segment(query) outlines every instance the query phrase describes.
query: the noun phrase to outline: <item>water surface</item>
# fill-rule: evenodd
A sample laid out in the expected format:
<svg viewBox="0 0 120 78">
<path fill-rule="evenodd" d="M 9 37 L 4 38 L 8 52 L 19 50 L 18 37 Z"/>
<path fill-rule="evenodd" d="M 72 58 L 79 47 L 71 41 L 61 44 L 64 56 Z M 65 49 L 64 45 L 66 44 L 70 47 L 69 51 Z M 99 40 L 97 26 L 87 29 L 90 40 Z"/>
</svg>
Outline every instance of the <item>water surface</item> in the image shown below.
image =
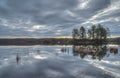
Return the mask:
<svg viewBox="0 0 120 78">
<path fill-rule="evenodd" d="M 89 54 L 84 54 L 84 57 L 82 59 L 81 56 L 83 53 L 82 54 L 78 53 L 75 53 L 74 48 L 74 46 L 1 46 L 0 49 L 0 78 L 120 78 L 120 73 L 119 75 L 120 69 L 120 47 L 118 46 L 106 46 L 105 52 L 102 54 L 102 58 L 100 53 L 99 55 L 97 54 L 94 59 L 92 56 L 92 54 L 88 53 Z M 118 53 L 112 52 L 110 52 L 110 48 L 113 47 L 118 49 Z M 101 57 L 101 59 L 97 58 L 100 57 Z M 18 57 L 19 59 L 16 58 Z"/>
</svg>

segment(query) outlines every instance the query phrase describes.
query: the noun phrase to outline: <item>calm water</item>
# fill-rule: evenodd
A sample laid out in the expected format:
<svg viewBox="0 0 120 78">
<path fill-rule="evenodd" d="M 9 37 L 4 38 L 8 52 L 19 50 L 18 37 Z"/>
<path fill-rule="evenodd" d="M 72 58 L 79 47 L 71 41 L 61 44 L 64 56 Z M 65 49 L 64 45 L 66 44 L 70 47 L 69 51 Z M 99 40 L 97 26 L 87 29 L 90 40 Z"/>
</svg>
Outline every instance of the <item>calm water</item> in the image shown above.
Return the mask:
<svg viewBox="0 0 120 78">
<path fill-rule="evenodd" d="M 1 46 L 0 49 L 0 78 L 120 78 L 120 73 L 119 75 L 120 69 L 120 48 L 119 46 L 115 46 L 97 47 L 97 51 L 101 51 L 101 53 L 95 53 L 94 51 L 90 53 L 85 53 L 86 49 L 82 48 L 83 49 L 78 49 L 82 47 L 82 46 L 40 46 L 18 46 L 20 47 L 12 46 Z M 110 52 L 111 47 L 118 50 L 112 51 Z M 96 47 L 89 47 L 96 49 Z M 83 51 L 84 52 L 79 52 L 79 51 Z M 86 47 L 88 46 L 83 46 Z M 100 49 L 101 48 L 103 49 Z"/>
</svg>

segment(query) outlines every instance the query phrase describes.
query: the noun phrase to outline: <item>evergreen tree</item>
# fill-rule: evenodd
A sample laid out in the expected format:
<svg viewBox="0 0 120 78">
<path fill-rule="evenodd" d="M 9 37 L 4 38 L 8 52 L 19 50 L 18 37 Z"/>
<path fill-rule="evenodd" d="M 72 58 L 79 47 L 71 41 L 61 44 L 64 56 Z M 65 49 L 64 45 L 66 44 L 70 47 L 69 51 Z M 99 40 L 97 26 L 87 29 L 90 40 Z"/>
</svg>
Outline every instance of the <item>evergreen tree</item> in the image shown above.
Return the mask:
<svg viewBox="0 0 120 78">
<path fill-rule="evenodd" d="M 91 31 L 92 39 L 95 39 L 95 35 L 96 27 L 94 24 L 91 28 Z"/>
<path fill-rule="evenodd" d="M 86 38 L 86 31 L 84 27 L 82 27 L 84 26 L 80 27 L 79 35 L 81 39 Z"/>
<path fill-rule="evenodd" d="M 90 29 L 89 28 L 87 33 L 88 35 L 88 39 L 91 39 L 92 37 L 92 33 Z"/>
<path fill-rule="evenodd" d="M 78 29 L 73 29 L 72 36 L 73 34 L 73 39 L 77 39 L 78 37 Z"/>
</svg>

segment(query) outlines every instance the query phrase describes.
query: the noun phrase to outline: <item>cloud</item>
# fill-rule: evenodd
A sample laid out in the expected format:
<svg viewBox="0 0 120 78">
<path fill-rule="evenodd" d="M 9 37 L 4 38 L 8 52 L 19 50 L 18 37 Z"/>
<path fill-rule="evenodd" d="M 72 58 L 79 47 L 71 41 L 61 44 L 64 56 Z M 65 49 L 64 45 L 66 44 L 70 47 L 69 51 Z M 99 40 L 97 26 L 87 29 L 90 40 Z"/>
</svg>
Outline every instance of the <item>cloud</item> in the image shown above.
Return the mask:
<svg viewBox="0 0 120 78">
<path fill-rule="evenodd" d="M 0 31 L 1 34 L 0 35 L 5 36 L 14 36 L 12 35 L 18 36 L 24 34 L 22 35 L 29 36 L 43 36 L 44 33 L 44 36 L 50 36 L 67 35 L 71 35 L 71 32 L 74 27 L 78 28 L 79 27 L 82 25 L 84 25 L 86 27 L 90 26 L 93 23 L 100 23 L 104 25 L 107 25 L 107 27 L 111 27 L 113 25 L 119 26 L 118 25 L 120 24 L 118 23 L 120 20 L 120 7 L 119 5 L 120 1 L 118 0 L 0 0 L 0 29 L 2 29 L 2 31 Z M 13 33 L 7 35 L 3 34 L 6 33 L 9 31 Z M 61 30 L 64 32 L 59 32 L 56 30 Z M 41 28 L 40 26 L 45 26 L 45 28 Z M 111 26 L 111 21 L 113 24 Z M 113 29 L 117 31 L 119 30 L 115 29 Z"/>
</svg>

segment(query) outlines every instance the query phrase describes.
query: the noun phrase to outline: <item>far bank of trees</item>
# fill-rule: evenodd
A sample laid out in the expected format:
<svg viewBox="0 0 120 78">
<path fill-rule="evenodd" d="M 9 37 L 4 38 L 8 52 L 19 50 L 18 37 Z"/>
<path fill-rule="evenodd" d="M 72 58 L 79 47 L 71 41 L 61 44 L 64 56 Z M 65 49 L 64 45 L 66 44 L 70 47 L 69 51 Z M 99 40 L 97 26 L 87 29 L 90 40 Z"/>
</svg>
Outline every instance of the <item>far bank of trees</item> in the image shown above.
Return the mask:
<svg viewBox="0 0 120 78">
<path fill-rule="evenodd" d="M 78 29 L 74 28 L 72 33 L 73 39 L 107 39 L 107 36 L 111 35 L 109 33 L 109 28 L 106 28 L 104 27 L 100 24 L 96 25 L 91 26 L 91 28 L 86 30 L 87 29 L 82 26 Z"/>
</svg>

